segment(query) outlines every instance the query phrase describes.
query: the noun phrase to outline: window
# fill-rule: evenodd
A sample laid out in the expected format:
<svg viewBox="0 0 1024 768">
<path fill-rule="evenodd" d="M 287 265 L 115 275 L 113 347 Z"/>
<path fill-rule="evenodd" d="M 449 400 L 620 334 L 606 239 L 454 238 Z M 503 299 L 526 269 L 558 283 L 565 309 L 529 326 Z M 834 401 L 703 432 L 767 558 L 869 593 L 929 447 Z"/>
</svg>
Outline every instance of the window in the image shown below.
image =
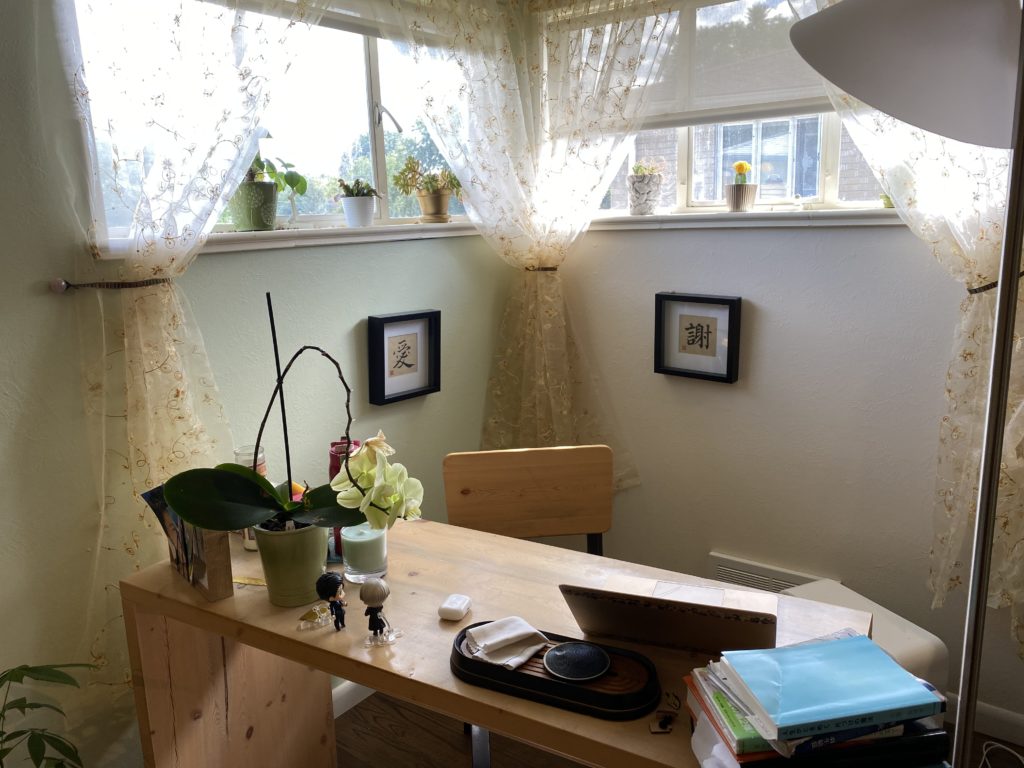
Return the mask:
<svg viewBox="0 0 1024 768">
<path fill-rule="evenodd" d="M 814 207 L 868 206 L 877 204 L 882 191 L 869 167 L 834 113 L 692 126 L 688 128 L 655 129 L 638 134 L 633 152 L 616 177 L 601 207 L 610 210 L 628 209 L 626 177 L 631 164 L 641 161 L 658 165 L 663 175 L 661 208 L 664 213 L 710 209 L 724 206 L 724 185 L 733 182 L 733 162 L 746 159 L 753 167 L 751 182 L 758 184 L 757 205 L 764 208 L 793 209 L 797 206 Z"/>
<path fill-rule="evenodd" d="M 260 141 L 261 156 L 274 162 L 287 161 L 308 180 L 307 194 L 295 197 L 298 226 L 344 226 L 337 179 L 368 179 L 380 195 L 375 224 L 401 223 L 421 216 L 416 196 L 402 195 L 390 181 L 409 155 L 418 158 L 425 167 L 438 169 L 448 167 L 416 110 L 418 95 L 410 89 L 405 63 L 395 43 L 332 28 L 318 27 L 311 30 L 301 56 L 294 57 L 286 87 L 278 87 L 262 123 L 270 135 Z M 283 193 L 278 200 L 278 219 L 286 221 L 292 216 L 291 200 Z M 460 201 L 450 200 L 449 214 L 464 215 L 465 211 Z M 221 216 L 219 230 L 232 229 L 230 214 L 227 210 Z"/>
</svg>

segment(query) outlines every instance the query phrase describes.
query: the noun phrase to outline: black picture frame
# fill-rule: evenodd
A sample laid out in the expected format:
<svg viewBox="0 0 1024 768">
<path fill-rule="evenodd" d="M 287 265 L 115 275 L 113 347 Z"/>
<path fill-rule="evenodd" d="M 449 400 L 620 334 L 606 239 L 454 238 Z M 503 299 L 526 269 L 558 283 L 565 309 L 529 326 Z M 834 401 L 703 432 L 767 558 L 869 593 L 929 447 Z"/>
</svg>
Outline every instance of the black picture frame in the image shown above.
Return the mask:
<svg viewBox="0 0 1024 768">
<path fill-rule="evenodd" d="M 440 391 L 440 310 L 424 310 L 413 312 L 368 316 L 368 358 L 369 402 L 375 405 L 384 405 Z"/>
<path fill-rule="evenodd" d="M 656 373 L 694 378 L 732 384 L 738 379 L 741 306 L 741 297 L 659 292 L 655 298 L 654 369 Z"/>
</svg>

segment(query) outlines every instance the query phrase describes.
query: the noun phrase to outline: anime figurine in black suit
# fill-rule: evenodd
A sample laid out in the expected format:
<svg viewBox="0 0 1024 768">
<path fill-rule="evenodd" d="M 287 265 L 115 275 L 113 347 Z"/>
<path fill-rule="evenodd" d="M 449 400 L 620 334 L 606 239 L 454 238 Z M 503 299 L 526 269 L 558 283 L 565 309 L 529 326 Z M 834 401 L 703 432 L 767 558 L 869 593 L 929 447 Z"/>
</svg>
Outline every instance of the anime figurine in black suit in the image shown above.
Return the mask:
<svg viewBox="0 0 1024 768">
<path fill-rule="evenodd" d="M 345 625 L 345 594 L 342 588 L 343 578 L 338 572 L 328 571 L 319 577 L 315 586 L 318 596 L 328 602 L 330 612 L 333 618 L 336 631 L 340 631 Z"/>
<path fill-rule="evenodd" d="M 364 613 L 369 619 L 368 626 L 371 634 L 366 637 L 365 645 L 387 645 L 393 643 L 402 633 L 393 629 L 382 613 L 383 605 L 390 593 L 388 585 L 381 578 L 368 578 L 360 588 L 360 598 L 367 606 Z"/>
</svg>

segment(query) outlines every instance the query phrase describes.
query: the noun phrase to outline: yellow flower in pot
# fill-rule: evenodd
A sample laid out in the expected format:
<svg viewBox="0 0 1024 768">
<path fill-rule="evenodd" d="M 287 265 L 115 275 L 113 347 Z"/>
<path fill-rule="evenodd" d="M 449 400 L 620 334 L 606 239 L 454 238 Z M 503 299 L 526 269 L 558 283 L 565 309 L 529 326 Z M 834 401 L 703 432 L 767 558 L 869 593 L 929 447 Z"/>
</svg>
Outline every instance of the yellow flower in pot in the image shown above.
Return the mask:
<svg viewBox="0 0 1024 768">
<path fill-rule="evenodd" d="M 733 162 L 734 184 L 725 184 L 725 200 L 730 211 L 739 212 L 745 212 L 751 209 L 756 199 L 758 184 L 750 183 L 749 179 L 752 169 L 750 162 L 742 161 Z"/>
</svg>

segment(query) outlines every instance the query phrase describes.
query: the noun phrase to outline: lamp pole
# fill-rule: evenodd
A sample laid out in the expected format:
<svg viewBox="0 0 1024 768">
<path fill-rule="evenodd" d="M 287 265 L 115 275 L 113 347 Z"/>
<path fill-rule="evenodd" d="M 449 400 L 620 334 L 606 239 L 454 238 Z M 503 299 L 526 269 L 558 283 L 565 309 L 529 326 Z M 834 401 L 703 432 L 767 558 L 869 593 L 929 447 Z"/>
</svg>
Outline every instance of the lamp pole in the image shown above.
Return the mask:
<svg viewBox="0 0 1024 768">
<path fill-rule="evenodd" d="M 1015 320 L 1021 270 L 1022 239 L 1024 235 L 1024 208 L 1022 204 L 1022 186 L 1024 182 L 1024 125 L 1021 120 L 1021 94 L 1024 81 L 1024 25 L 1022 25 L 1013 113 L 1013 141 L 1003 242 L 997 291 L 990 374 L 970 575 L 953 749 L 953 768 L 967 768 L 974 729 L 994 531 L 1013 348 Z"/>
</svg>

